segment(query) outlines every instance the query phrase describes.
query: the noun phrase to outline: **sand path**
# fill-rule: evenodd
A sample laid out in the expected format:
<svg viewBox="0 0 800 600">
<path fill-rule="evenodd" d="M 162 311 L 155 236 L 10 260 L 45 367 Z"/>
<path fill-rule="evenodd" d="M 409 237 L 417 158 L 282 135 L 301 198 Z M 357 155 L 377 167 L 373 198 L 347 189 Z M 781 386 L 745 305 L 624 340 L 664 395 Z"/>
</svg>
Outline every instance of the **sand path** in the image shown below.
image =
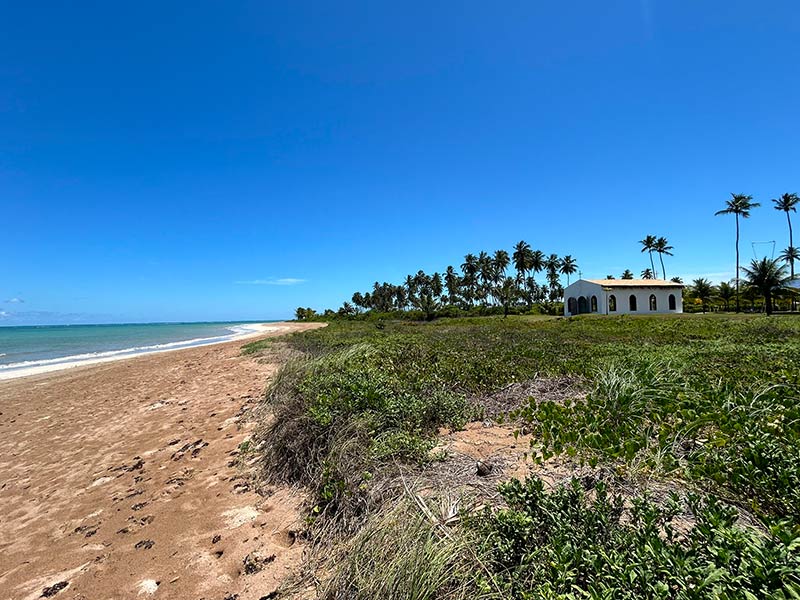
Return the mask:
<svg viewBox="0 0 800 600">
<path fill-rule="evenodd" d="M 239 445 L 248 437 L 251 426 L 243 416 L 255 405 L 277 365 L 240 355 L 241 342 L 231 342 L 0 382 L 0 599 L 25 600 L 42 597 L 83 599 L 164 598 L 200 600 L 267 599 L 286 573 L 298 565 L 304 548 L 295 539 L 301 499 L 289 490 L 278 489 L 266 498 L 251 491 L 242 475 Z M 296 330 L 315 325 L 286 324 L 287 329 Z"/>
</svg>

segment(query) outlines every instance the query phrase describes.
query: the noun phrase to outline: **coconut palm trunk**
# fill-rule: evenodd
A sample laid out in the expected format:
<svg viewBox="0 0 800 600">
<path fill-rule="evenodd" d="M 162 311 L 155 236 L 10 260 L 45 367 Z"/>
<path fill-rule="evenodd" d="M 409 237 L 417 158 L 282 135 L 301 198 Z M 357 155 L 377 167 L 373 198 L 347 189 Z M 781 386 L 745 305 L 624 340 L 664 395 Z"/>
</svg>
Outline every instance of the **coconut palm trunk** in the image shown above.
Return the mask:
<svg viewBox="0 0 800 600">
<path fill-rule="evenodd" d="M 789 247 L 794 248 L 793 241 L 793 235 L 791 219 L 788 211 L 786 211 L 789 233 Z M 795 276 L 794 265 L 794 261 L 792 258 L 790 261 L 790 274 L 792 281 Z"/>
<path fill-rule="evenodd" d="M 740 236 L 739 223 L 739 214 L 735 212 L 736 226 L 736 270 L 735 274 L 736 288 L 736 313 L 740 313 L 740 283 L 739 278 L 740 272 L 739 263 L 740 259 L 739 252 L 739 240 Z"/>
</svg>

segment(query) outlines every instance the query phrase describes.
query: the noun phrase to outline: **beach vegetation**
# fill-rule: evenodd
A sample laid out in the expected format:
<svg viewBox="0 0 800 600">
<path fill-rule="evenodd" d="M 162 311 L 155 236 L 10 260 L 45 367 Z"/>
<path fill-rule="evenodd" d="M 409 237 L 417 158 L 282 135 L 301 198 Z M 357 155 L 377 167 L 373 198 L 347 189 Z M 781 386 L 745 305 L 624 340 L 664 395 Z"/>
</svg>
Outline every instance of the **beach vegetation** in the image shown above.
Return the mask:
<svg viewBox="0 0 800 600">
<path fill-rule="evenodd" d="M 417 598 L 673 598 L 796 597 L 800 590 L 800 322 L 794 318 L 709 314 L 557 319 L 545 316 L 511 316 L 412 322 L 398 319 L 333 321 L 326 328 L 296 334 L 284 341 L 297 358 L 283 368 L 266 397 L 274 415 L 258 434 L 266 478 L 272 481 L 303 485 L 309 490 L 308 531 L 320 563 L 319 591 L 324 598 L 412 597 Z M 531 474 L 475 499 L 473 480 L 434 477 L 454 459 L 438 447 L 440 432 L 461 429 L 467 422 L 488 419 L 528 436 Z M 487 399 L 517 386 L 565 377 L 575 382 L 579 393 L 557 397 L 523 395 L 499 412 Z M 535 469 L 554 463 L 572 465 L 573 475 L 554 488 L 546 487 Z"/>
</svg>

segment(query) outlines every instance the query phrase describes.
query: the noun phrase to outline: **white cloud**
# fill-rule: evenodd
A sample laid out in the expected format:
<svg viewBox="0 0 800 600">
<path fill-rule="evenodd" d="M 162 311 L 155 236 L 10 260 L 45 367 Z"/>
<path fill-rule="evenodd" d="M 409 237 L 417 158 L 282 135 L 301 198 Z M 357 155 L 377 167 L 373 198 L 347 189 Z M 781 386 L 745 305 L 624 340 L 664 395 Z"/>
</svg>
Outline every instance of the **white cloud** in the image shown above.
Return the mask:
<svg viewBox="0 0 800 600">
<path fill-rule="evenodd" d="M 264 285 L 287 286 L 302 284 L 306 282 L 306 279 L 296 278 L 270 278 L 268 279 L 260 279 L 236 281 L 235 284 L 246 285 Z"/>
<path fill-rule="evenodd" d="M 10 313 L 6 311 L 0 310 L 0 318 L 6 318 L 11 316 L 11 314 Z"/>
<path fill-rule="evenodd" d="M 7 300 L 6 299 L 6 303 L 13 304 L 18 304 L 26 302 L 23 299 L 16 297 Z"/>
</svg>

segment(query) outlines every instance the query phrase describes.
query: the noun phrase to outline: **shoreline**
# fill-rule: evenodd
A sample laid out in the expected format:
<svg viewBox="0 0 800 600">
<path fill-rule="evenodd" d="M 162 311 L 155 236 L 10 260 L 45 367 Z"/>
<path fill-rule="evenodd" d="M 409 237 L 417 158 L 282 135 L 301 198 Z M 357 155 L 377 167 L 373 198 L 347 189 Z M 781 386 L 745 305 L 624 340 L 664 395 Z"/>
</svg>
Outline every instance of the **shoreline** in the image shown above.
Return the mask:
<svg viewBox="0 0 800 600">
<path fill-rule="evenodd" d="M 303 493 L 279 486 L 260 494 L 249 478 L 253 457 L 243 449 L 257 424 L 252 417 L 272 376 L 283 365 L 280 356 L 243 356 L 238 340 L 136 356 L 137 360 L 121 360 L 0 382 L 0 589 L 7 600 L 35 600 L 61 590 L 64 598 L 171 598 L 175 600 L 218 599 L 229 597 L 251 600 L 273 595 L 285 577 L 298 569 L 306 546 L 296 534 L 302 526 Z M 252 332 L 248 337 L 260 339 L 313 328 L 316 324 L 270 324 L 271 331 Z"/>
<path fill-rule="evenodd" d="M 210 346 L 225 343 L 241 341 L 269 333 L 279 332 L 284 329 L 290 330 L 292 326 L 285 322 L 251 323 L 246 323 L 239 326 L 251 330 L 236 334 L 219 338 L 207 338 L 209 341 L 199 340 L 191 340 L 179 341 L 148 349 L 122 349 L 117 351 L 112 355 L 87 357 L 71 361 L 69 356 L 53 359 L 54 363 L 14 367 L 10 365 L 0 368 L 0 381 L 4 381 L 59 372 L 76 368 L 143 357 L 157 354 Z"/>
</svg>

